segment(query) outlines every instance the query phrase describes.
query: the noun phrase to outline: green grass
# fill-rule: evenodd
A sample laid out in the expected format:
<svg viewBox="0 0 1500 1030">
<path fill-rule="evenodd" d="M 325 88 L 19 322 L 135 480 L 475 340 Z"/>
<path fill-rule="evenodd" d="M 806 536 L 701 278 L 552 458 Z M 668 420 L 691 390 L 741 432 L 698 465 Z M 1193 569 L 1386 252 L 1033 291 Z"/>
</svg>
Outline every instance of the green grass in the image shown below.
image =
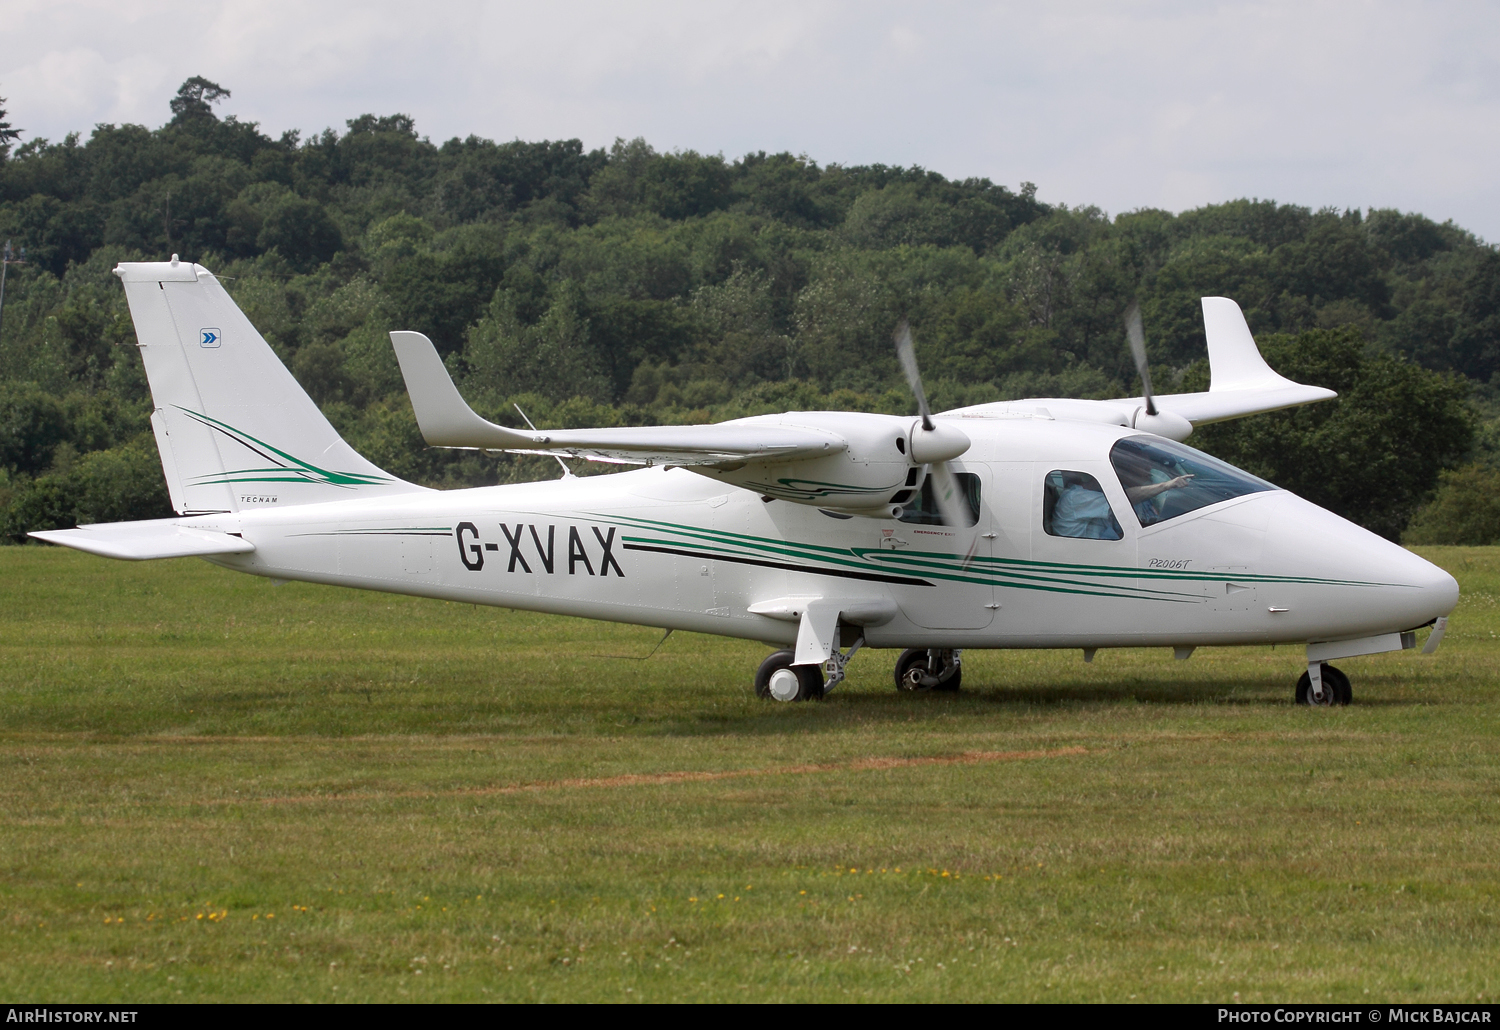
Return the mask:
<svg viewBox="0 0 1500 1030">
<path fill-rule="evenodd" d="M 1204 649 L 1183 663 L 1164 650 L 1045 653 L 967 653 L 963 695 L 898 697 L 889 682 L 893 652 L 862 652 L 845 688 L 822 704 L 761 704 L 749 689 L 760 646 L 677 633 L 647 662 L 592 656 L 646 654 L 660 637 L 652 631 L 236 576 L 196 561 L 120 564 L 53 548 L 0 548 L 0 995 L 15 1000 L 1376 1000 L 1491 1000 L 1500 986 L 1500 695 L 1500 549 L 1426 549 L 1465 589 L 1442 651 L 1345 660 L 1357 703 L 1345 711 L 1309 711 L 1290 704 L 1298 649 Z M 970 752 L 1007 753 L 967 762 L 889 762 Z"/>
</svg>

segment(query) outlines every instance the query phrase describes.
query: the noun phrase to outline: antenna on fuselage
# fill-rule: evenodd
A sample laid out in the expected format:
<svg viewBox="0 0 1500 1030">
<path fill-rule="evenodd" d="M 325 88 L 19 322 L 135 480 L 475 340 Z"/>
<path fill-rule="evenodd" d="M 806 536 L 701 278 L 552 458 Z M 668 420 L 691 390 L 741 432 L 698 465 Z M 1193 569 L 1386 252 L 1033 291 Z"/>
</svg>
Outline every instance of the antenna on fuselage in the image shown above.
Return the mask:
<svg viewBox="0 0 1500 1030">
<path fill-rule="evenodd" d="M 554 459 L 557 460 L 563 471 L 563 478 L 573 478 L 575 475 L 560 456 L 554 455 Z M 513 405 L 522 419 L 533 432 L 537 431 L 535 426 L 529 418 L 519 406 L 518 403 L 513 402 Z"/>
</svg>

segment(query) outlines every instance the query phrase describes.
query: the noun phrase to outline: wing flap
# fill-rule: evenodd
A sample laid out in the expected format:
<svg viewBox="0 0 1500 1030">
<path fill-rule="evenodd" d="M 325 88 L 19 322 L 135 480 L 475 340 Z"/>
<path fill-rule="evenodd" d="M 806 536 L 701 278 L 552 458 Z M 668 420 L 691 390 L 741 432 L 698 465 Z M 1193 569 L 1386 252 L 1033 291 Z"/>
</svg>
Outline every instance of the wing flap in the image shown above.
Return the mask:
<svg viewBox="0 0 1500 1030">
<path fill-rule="evenodd" d="M 740 461 L 787 460 L 838 453 L 847 448 L 847 442 L 832 432 L 767 424 L 751 419 L 712 425 L 638 427 L 603 429 L 528 431 L 511 430 L 483 419 L 463 400 L 430 340 L 422 333 L 399 331 L 390 334 L 423 438 L 432 446 L 491 450 L 579 458 L 625 464 L 714 465 Z"/>
<path fill-rule="evenodd" d="M 30 537 L 105 557 L 126 560 L 144 560 L 254 552 L 253 544 L 233 534 L 182 526 L 171 520 L 148 521 L 89 525 L 73 529 L 30 532 Z"/>
</svg>

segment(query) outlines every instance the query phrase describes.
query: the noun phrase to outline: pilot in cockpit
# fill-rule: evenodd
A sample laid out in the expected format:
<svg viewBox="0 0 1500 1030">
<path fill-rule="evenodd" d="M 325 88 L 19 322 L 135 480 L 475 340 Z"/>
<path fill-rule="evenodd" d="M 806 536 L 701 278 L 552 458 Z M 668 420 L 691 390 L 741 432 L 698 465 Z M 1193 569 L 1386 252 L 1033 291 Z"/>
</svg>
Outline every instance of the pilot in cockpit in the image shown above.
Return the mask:
<svg viewBox="0 0 1500 1030">
<path fill-rule="evenodd" d="M 1127 497 L 1143 525 L 1149 525 L 1159 520 L 1161 516 L 1159 496 L 1166 492 L 1188 486 L 1194 478 L 1194 474 L 1172 475 L 1175 470 L 1153 461 L 1144 454 L 1118 447 L 1112 455 L 1113 463 Z"/>
<path fill-rule="evenodd" d="M 1083 539 L 1118 540 L 1124 537 L 1121 528 L 1097 479 L 1087 473 L 1059 470 L 1049 474 L 1046 481 L 1045 528 L 1050 535 Z M 1166 492 L 1188 486 L 1194 478 L 1193 474 L 1172 474 L 1175 470 L 1166 469 L 1142 455 L 1116 453 L 1115 465 L 1128 499 L 1143 525 L 1151 525 L 1161 519 L 1160 498 Z"/>
</svg>

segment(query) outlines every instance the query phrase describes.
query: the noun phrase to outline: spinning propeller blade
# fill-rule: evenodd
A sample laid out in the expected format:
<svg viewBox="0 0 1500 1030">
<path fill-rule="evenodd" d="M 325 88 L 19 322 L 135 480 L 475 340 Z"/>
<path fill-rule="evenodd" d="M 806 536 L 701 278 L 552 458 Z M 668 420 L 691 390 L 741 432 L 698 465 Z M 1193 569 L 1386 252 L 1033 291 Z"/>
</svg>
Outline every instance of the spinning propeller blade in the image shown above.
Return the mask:
<svg viewBox="0 0 1500 1030">
<path fill-rule="evenodd" d="M 903 319 L 896 330 L 895 339 L 897 355 L 909 385 L 917 401 L 924 431 L 932 431 L 934 427 L 915 357 L 912 337 L 908 321 Z"/>
<path fill-rule="evenodd" d="M 898 358 L 917 403 L 922 420 L 920 434 L 913 433 L 911 452 L 912 460 L 930 462 L 929 475 L 933 497 L 944 525 L 960 532 L 970 528 L 957 478 L 948 467 L 947 460 L 960 454 L 967 449 L 968 439 L 951 426 L 934 424 L 915 357 L 912 337 L 908 321 L 903 319 L 897 328 L 894 339 Z M 963 565 L 966 569 L 972 558 L 979 539 L 971 532 Z M 926 452 L 931 450 L 946 456 L 926 458 Z"/>
<path fill-rule="evenodd" d="M 1125 319 L 1129 343 L 1143 386 L 1146 415 L 1155 416 L 1157 412 L 1154 402 L 1147 359 L 1142 319 L 1138 301 L 1133 300 L 1126 312 Z"/>
</svg>

